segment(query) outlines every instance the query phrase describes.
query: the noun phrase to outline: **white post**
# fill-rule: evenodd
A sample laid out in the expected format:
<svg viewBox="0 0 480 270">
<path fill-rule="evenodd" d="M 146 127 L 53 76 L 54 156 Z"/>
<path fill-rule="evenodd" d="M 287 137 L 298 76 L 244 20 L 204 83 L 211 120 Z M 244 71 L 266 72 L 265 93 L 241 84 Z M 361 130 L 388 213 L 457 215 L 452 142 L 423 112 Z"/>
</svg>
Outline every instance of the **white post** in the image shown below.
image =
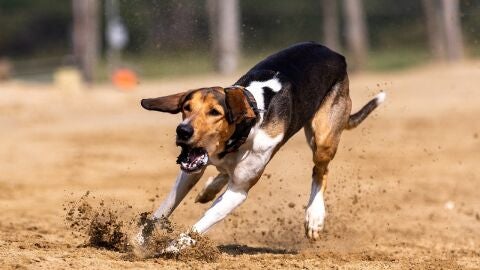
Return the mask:
<svg viewBox="0 0 480 270">
<path fill-rule="evenodd" d="M 215 65 L 216 70 L 222 74 L 231 74 L 237 69 L 240 49 L 239 19 L 239 4 L 238 0 L 207 0 L 207 8 L 210 18 L 210 31 L 212 35 L 212 41 Z"/>
<path fill-rule="evenodd" d="M 99 0 L 72 0 L 73 18 L 73 51 L 76 63 L 78 64 L 82 72 L 85 81 L 90 83 L 93 82 L 95 69 L 97 63 L 99 51 L 99 33 L 98 20 Z"/>
</svg>

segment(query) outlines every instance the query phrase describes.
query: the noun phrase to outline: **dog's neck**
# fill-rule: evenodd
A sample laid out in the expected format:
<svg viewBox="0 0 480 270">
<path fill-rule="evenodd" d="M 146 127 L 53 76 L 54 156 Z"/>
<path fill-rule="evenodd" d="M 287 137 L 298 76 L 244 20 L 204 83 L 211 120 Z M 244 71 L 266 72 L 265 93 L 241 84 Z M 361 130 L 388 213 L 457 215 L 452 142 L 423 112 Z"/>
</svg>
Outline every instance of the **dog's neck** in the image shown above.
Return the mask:
<svg viewBox="0 0 480 270">
<path fill-rule="evenodd" d="M 253 128 L 260 118 L 260 112 L 257 106 L 256 100 L 255 99 L 251 92 L 244 88 L 244 94 L 246 97 L 249 105 L 254 112 L 256 117 L 252 119 L 247 119 L 237 124 L 236 124 L 234 133 L 232 135 L 227 141 L 225 145 L 224 151 L 223 151 L 217 155 L 220 159 L 229 153 L 235 152 L 239 149 L 242 144 L 244 144 L 248 137 L 252 128 Z"/>
</svg>

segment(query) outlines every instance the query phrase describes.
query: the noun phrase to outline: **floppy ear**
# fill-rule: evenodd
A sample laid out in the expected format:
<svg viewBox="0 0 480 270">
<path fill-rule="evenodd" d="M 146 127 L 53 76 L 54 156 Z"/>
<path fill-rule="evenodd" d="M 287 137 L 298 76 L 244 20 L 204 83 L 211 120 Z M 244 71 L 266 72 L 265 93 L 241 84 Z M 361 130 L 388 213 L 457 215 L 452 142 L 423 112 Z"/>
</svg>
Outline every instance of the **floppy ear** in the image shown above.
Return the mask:
<svg viewBox="0 0 480 270">
<path fill-rule="evenodd" d="M 147 110 L 151 110 L 170 113 L 175 114 L 181 111 L 182 106 L 185 98 L 189 91 L 166 96 L 157 98 L 143 99 L 141 101 L 141 106 Z"/>
<path fill-rule="evenodd" d="M 226 103 L 228 110 L 228 116 L 229 122 L 234 123 L 239 123 L 245 120 L 255 119 L 256 115 L 253 109 L 247 99 L 242 88 L 240 87 L 229 87 L 225 88 L 226 98 Z"/>
</svg>

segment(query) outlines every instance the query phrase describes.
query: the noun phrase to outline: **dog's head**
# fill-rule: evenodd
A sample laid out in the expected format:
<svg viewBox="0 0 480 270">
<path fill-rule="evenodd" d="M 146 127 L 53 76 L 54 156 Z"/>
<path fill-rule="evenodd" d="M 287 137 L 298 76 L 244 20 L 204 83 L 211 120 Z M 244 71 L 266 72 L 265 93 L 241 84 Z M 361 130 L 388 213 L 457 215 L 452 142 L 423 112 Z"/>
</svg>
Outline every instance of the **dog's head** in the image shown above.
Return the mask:
<svg viewBox="0 0 480 270">
<path fill-rule="evenodd" d="M 209 156 L 215 156 L 225 150 L 226 143 L 235 131 L 236 126 L 245 121 L 250 121 L 256 117 L 255 113 L 249 103 L 242 87 L 235 86 L 226 88 L 218 87 L 196 89 L 168 96 L 148 99 L 143 99 L 141 102 L 142 107 L 146 109 L 175 114 L 181 112 L 183 121 L 176 127 L 176 144 L 183 149 L 177 160 L 182 170 L 190 173 L 197 172 L 207 165 Z"/>
</svg>

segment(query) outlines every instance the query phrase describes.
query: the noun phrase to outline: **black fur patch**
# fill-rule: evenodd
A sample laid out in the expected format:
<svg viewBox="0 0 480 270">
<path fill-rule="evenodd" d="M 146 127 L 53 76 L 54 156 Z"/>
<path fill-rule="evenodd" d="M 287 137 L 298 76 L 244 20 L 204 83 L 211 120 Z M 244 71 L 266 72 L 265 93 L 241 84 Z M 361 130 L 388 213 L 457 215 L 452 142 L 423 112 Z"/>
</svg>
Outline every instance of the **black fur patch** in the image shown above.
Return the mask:
<svg viewBox="0 0 480 270">
<path fill-rule="evenodd" d="M 277 92 L 273 91 L 270 87 L 263 87 L 263 88 L 264 106 L 266 110 L 268 108 L 271 101 L 273 97 L 276 93 Z"/>
<path fill-rule="evenodd" d="M 278 77 L 282 85 L 282 89 L 270 97 L 266 90 L 264 96 L 266 97 L 265 108 L 267 110 L 264 122 L 272 117 L 279 118 L 286 123 L 287 130 L 283 140 L 286 141 L 305 125 L 313 116 L 321 104 L 324 98 L 336 83 L 344 80 L 347 75 L 345 58 L 339 54 L 322 45 L 312 42 L 307 42 L 294 45 L 270 56 L 256 65 L 238 80 L 235 84 L 246 87 L 253 81 L 266 81 L 274 77 Z"/>
</svg>

